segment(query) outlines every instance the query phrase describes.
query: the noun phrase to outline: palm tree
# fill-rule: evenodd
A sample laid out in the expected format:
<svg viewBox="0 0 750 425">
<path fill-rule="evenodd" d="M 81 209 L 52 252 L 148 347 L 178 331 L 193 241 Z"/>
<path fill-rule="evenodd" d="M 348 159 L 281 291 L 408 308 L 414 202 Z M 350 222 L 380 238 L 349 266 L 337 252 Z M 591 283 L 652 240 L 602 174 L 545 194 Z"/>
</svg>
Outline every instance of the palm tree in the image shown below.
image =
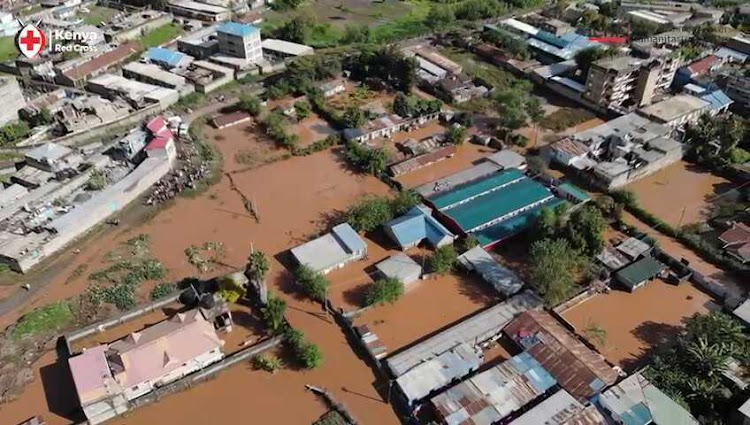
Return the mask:
<svg viewBox="0 0 750 425">
<path fill-rule="evenodd" d="M 264 320 L 274 335 L 281 335 L 285 329 L 286 322 L 285 317 L 286 301 L 271 295 L 268 300 L 267 304 L 261 309 Z"/>
<path fill-rule="evenodd" d="M 712 377 L 718 375 L 726 369 L 730 354 L 733 350 L 731 344 L 728 345 L 724 343 L 710 344 L 707 337 L 701 336 L 696 341 L 692 341 L 687 344 L 687 348 L 688 360 L 699 370 L 708 377 Z"/>
</svg>

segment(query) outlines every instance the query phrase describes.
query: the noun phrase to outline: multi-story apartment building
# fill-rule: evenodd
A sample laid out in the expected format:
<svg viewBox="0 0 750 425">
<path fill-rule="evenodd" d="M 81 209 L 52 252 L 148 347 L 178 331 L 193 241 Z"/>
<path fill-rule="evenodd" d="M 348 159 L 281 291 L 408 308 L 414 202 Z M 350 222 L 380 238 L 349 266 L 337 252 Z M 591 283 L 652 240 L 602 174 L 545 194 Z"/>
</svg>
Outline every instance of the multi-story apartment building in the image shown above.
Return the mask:
<svg viewBox="0 0 750 425">
<path fill-rule="evenodd" d="M 741 70 L 737 70 L 734 72 L 727 74 L 724 80 L 725 87 L 724 90 L 729 97 L 736 102 L 737 102 L 746 106 L 750 106 L 750 72 Z"/>
<path fill-rule="evenodd" d="M 260 30 L 256 27 L 252 25 L 230 21 L 219 25 L 217 29 L 217 37 L 219 45 L 219 51 L 227 55 L 245 59 L 249 62 L 257 63 L 262 60 L 262 52 Z"/>
<path fill-rule="evenodd" d="M 652 101 L 655 95 L 667 89 L 672 83 L 675 73 L 679 66 L 679 60 L 670 55 L 666 54 L 661 56 L 644 59 L 627 56 L 622 56 L 600 60 L 592 64 L 588 72 L 586 82 L 586 90 L 583 97 L 606 108 L 621 112 L 627 112 L 638 107 L 649 105 Z"/>
</svg>

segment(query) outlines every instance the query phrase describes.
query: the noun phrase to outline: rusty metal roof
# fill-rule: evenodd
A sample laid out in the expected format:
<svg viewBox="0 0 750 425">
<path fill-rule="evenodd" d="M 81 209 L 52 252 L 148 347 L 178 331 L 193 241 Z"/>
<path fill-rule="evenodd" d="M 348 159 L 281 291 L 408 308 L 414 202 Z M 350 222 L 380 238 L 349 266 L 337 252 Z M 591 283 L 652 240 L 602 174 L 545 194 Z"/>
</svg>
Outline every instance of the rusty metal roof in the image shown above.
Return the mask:
<svg viewBox="0 0 750 425">
<path fill-rule="evenodd" d="M 588 399 L 597 394 L 606 387 L 615 383 L 619 374 L 605 360 L 602 355 L 586 347 L 574 334 L 567 330 L 553 317 L 548 312 L 528 311 L 519 315 L 504 329 L 505 333 L 520 345 L 546 369 L 559 382 L 562 387 L 579 400 Z"/>
</svg>

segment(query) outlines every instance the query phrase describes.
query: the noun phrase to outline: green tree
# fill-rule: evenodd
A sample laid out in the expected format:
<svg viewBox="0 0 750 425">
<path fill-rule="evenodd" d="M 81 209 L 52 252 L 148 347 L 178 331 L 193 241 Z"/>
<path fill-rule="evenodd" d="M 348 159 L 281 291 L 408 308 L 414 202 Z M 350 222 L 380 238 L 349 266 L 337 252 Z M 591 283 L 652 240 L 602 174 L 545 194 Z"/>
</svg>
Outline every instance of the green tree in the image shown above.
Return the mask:
<svg viewBox="0 0 750 425">
<path fill-rule="evenodd" d="M 324 359 L 323 354 L 319 347 L 315 344 L 310 342 L 304 341 L 300 346 L 298 350 L 298 356 L 304 368 L 311 369 L 319 368 L 322 364 Z"/>
<path fill-rule="evenodd" d="M 590 257 L 594 257 L 600 253 L 604 245 L 604 239 L 603 232 L 607 224 L 599 209 L 592 205 L 587 205 L 573 213 L 567 223 L 566 230 L 567 232 L 566 237 L 570 241 L 573 248 Z"/>
<path fill-rule="evenodd" d="M 390 203 L 386 198 L 380 197 L 368 197 L 363 199 L 350 208 L 345 215 L 346 220 L 356 231 L 368 232 L 372 231 L 393 218 L 393 211 Z"/>
<path fill-rule="evenodd" d="M 283 361 L 277 357 L 273 355 L 267 354 L 262 354 L 253 357 L 252 362 L 255 369 L 263 370 L 272 373 L 274 373 L 281 369 L 283 369 L 284 365 Z"/>
<path fill-rule="evenodd" d="M 367 119 L 364 111 L 359 108 L 355 106 L 350 106 L 344 111 L 343 119 L 345 123 L 348 128 L 357 128 L 361 126 L 365 123 Z"/>
<path fill-rule="evenodd" d="M 451 7 L 445 5 L 433 4 L 425 20 L 427 25 L 434 30 L 437 29 L 444 28 L 455 21 L 455 16 Z"/>
<path fill-rule="evenodd" d="M 446 137 L 449 142 L 456 145 L 460 145 L 464 143 L 467 137 L 468 131 L 469 130 L 464 127 L 460 125 L 456 124 L 449 128 L 446 134 Z"/>
<path fill-rule="evenodd" d="M 295 102 L 294 106 L 298 119 L 304 119 L 311 115 L 312 110 L 311 106 L 309 102 L 305 100 L 302 100 Z"/>
<path fill-rule="evenodd" d="M 261 310 L 262 316 L 266 325 L 274 335 L 280 335 L 285 331 L 286 327 L 285 311 L 287 306 L 285 301 L 275 296 L 271 295 L 266 304 Z"/>
<path fill-rule="evenodd" d="M 238 108 L 248 113 L 254 117 L 256 117 L 260 114 L 261 110 L 261 100 L 257 96 L 250 94 L 241 94 Z"/>
<path fill-rule="evenodd" d="M 371 33 L 369 26 L 365 25 L 347 25 L 345 28 L 343 37 L 342 38 L 342 42 L 346 44 L 361 43 L 367 43 L 370 41 Z"/>
<path fill-rule="evenodd" d="M 270 270 L 270 263 L 265 253 L 259 250 L 254 250 L 248 258 L 246 266 L 246 275 L 251 281 L 258 282 L 262 282 Z"/>
<path fill-rule="evenodd" d="M 539 131 L 539 125 L 543 120 L 545 116 L 544 111 L 541 105 L 539 98 L 535 97 L 528 97 L 530 98 L 526 101 L 525 108 L 530 121 L 534 124 L 535 135 L 534 144 L 535 147 L 538 141 Z"/>
<path fill-rule="evenodd" d="M 451 245 L 446 245 L 436 249 L 432 255 L 428 260 L 428 267 L 431 272 L 442 275 L 452 270 L 457 262 L 457 254 L 454 247 Z"/>
<path fill-rule="evenodd" d="M 295 272 L 295 276 L 297 281 L 304 293 L 314 300 L 322 302 L 326 300 L 330 286 L 330 283 L 327 278 L 320 273 L 313 270 L 306 265 L 300 265 Z"/>
<path fill-rule="evenodd" d="M 347 144 L 347 159 L 355 168 L 378 177 L 385 175 L 389 159 L 387 151 L 383 147 L 372 148 L 364 146 L 355 141 L 349 141 Z"/>
<path fill-rule="evenodd" d="M 303 0 L 275 0 L 271 5 L 271 9 L 279 11 L 286 11 L 296 9 L 302 4 Z"/>
<path fill-rule="evenodd" d="M 575 278 L 577 272 L 580 266 L 579 254 L 575 251 L 565 239 L 543 239 L 532 244 L 530 255 L 530 271 L 531 281 L 548 306 L 554 306 L 566 300 L 575 294 L 578 289 Z"/>
<path fill-rule="evenodd" d="M 398 278 L 384 278 L 378 280 L 367 288 L 365 295 L 365 305 L 371 305 L 389 303 L 391 304 L 396 302 L 404 293 L 404 284 Z"/>
<path fill-rule="evenodd" d="M 275 36 L 283 40 L 303 44 L 308 40 L 315 24 L 314 19 L 311 15 L 304 13 L 298 15 L 287 22 L 275 32 Z"/>
<path fill-rule="evenodd" d="M 601 59 L 614 56 L 617 54 L 617 49 L 603 48 L 594 46 L 596 47 L 590 47 L 579 51 L 575 54 L 574 59 L 576 63 L 581 70 L 583 75 L 587 75 L 590 67 L 593 63 Z"/>
<path fill-rule="evenodd" d="M 245 292 L 245 288 L 242 282 L 236 278 L 235 278 L 233 274 L 228 274 L 218 279 L 218 292 L 227 302 L 232 303 L 236 302 Z"/>
<path fill-rule="evenodd" d="M 394 216 L 399 216 L 405 213 L 413 207 L 421 202 L 421 197 L 415 190 L 411 189 L 407 189 L 399 192 L 396 196 L 390 203 L 392 214 Z"/>
</svg>

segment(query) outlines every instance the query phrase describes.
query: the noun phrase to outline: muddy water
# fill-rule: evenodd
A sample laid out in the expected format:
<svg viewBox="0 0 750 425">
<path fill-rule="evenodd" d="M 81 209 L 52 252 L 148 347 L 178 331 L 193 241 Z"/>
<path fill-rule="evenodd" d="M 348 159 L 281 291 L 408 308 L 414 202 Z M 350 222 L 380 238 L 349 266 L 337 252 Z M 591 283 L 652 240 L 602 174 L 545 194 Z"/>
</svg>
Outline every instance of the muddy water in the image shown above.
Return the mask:
<svg viewBox="0 0 750 425">
<path fill-rule="evenodd" d="M 395 179 L 408 188 L 416 187 L 457 172 L 476 164 L 482 158 L 497 152 L 493 149 L 466 142 L 461 146 L 453 157 L 445 159 L 422 168 L 405 174 Z"/>
<path fill-rule="evenodd" d="M 65 283 L 66 278 L 79 264 L 88 264 L 91 271 L 104 265 L 106 254 L 134 235 L 145 233 L 151 235 L 151 252 L 169 268 L 169 279 L 177 279 L 196 274 L 182 253 L 187 246 L 208 241 L 222 242 L 227 249 L 223 262 L 226 269 L 243 267 L 251 245 L 273 257 L 269 285 L 288 301 L 291 323 L 305 332 L 309 339 L 320 345 L 327 361 L 320 370 L 309 372 L 285 372 L 272 376 L 250 371 L 241 365 L 190 391 L 173 396 L 117 422 L 123 424 L 153 423 L 166 417 L 173 423 L 202 424 L 209 418 L 216 423 L 229 423 L 236 419 L 239 407 L 261 423 L 307 423 L 324 412 L 324 407 L 310 394 L 304 392 L 304 383 L 328 387 L 365 423 L 398 423 L 389 406 L 381 401 L 373 384 L 375 379 L 371 370 L 352 352 L 339 328 L 320 317 L 320 307 L 297 297 L 282 266 L 275 257 L 307 239 L 330 221 L 330 214 L 342 211 L 365 193 L 388 193 L 388 187 L 374 178 L 357 175 L 348 171 L 336 152 L 326 151 L 309 156 L 273 163 L 254 170 L 233 174 L 236 185 L 256 206 L 260 222 L 248 215 L 239 195 L 231 189 L 227 177 L 203 195 L 194 199 L 180 199 L 143 226 L 106 234 L 84 247 L 66 271 L 48 285 L 45 291 L 34 299 L 32 306 L 72 296 L 86 288 L 85 276 Z M 40 413 L 51 425 L 71 422 L 45 396 L 45 389 L 58 388 L 72 390 L 68 377 L 55 382 L 36 379 L 17 401 L 3 406 L 0 412 L 0 423 L 15 423 Z M 50 362 L 54 363 L 54 354 L 35 365 L 37 371 Z"/>
<path fill-rule="evenodd" d="M 581 335 L 585 335 L 585 330 L 593 325 L 597 325 L 606 330 L 606 341 L 603 345 L 597 344 L 600 351 L 612 362 L 630 371 L 640 365 L 640 361 L 648 357 L 653 349 L 674 339 L 683 327 L 684 320 L 697 313 L 705 313 L 718 307 L 710 296 L 688 283 L 684 283 L 678 286 L 669 285 L 661 280 L 656 280 L 633 293 L 615 290 L 608 294 L 601 294 L 567 311 L 562 315 L 573 324 Z"/>
<path fill-rule="evenodd" d="M 711 201 L 717 194 L 721 194 L 734 187 L 728 180 L 705 171 L 696 169 L 693 165 L 681 161 L 670 166 L 625 187 L 637 194 L 641 204 L 644 208 L 661 218 L 673 226 L 705 221 L 711 205 Z"/>
</svg>

